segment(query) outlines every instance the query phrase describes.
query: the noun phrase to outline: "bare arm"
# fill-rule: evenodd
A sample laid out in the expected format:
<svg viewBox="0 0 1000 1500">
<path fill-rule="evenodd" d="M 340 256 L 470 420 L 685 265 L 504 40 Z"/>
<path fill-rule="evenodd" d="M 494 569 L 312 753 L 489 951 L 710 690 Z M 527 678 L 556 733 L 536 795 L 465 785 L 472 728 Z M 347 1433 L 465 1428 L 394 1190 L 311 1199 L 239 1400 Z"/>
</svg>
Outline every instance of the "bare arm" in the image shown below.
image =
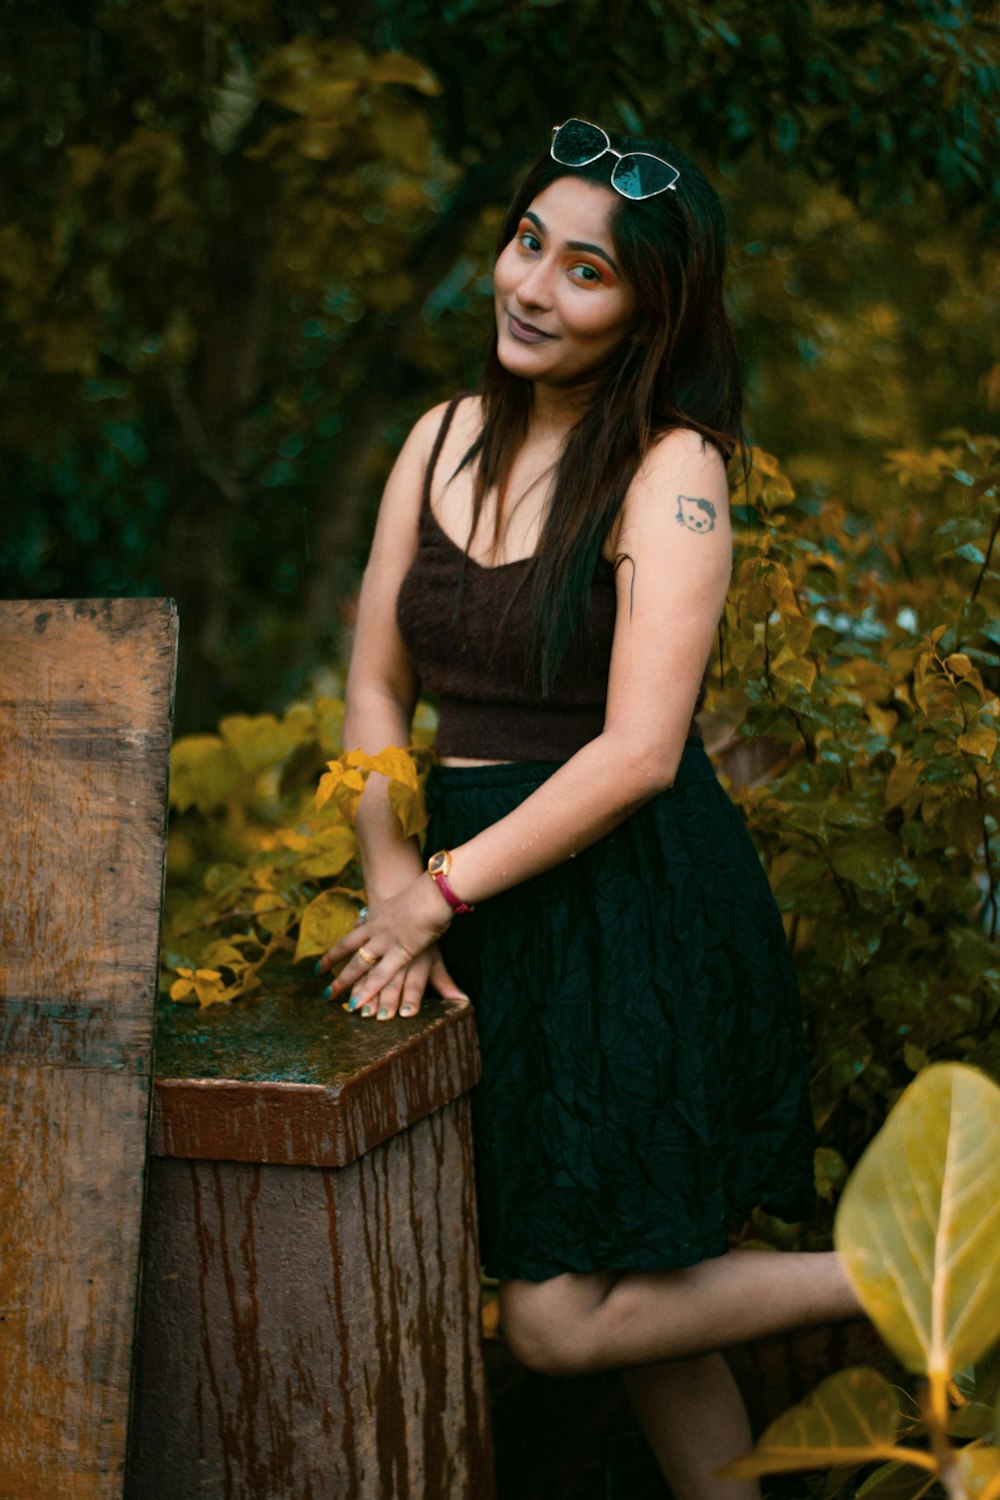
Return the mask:
<svg viewBox="0 0 1000 1500">
<path fill-rule="evenodd" d="M 418 523 L 424 471 L 445 408 L 441 405 L 426 413 L 415 425 L 400 452 L 386 484 L 359 595 L 356 628 L 345 693 L 344 741 L 347 748 L 359 748 L 374 755 L 387 747 L 408 745 L 420 684 L 395 621 L 398 589 L 418 547 Z M 374 915 L 397 893 L 426 884 L 436 906 L 446 906 L 429 880 L 416 881 L 424 867 L 417 838 L 405 838 L 388 798 L 388 781 L 380 773 L 370 773 L 358 805 L 356 828 L 370 912 Z M 434 931 L 412 949 L 381 985 L 377 997 L 379 1020 L 417 1013 L 429 981 L 442 996 L 466 999 L 446 968 L 437 946 Z M 320 962 L 320 973 L 330 967 L 331 949 Z"/>
<path fill-rule="evenodd" d="M 604 728 L 508 814 L 453 850 L 449 881 L 460 898 L 475 904 L 540 873 L 593 843 L 673 780 L 730 580 L 732 561 L 728 487 L 722 459 L 691 432 L 670 433 L 647 455 L 623 505 L 617 555 L 628 554 L 616 569 L 617 605 Z M 399 965 L 446 929 L 453 917 L 431 882 L 419 879 L 390 899 L 364 927 L 337 942 L 327 956 L 332 964 L 347 958 L 333 991 L 351 988 L 362 1007 L 389 982 Z M 369 971 L 356 953 L 362 943 L 380 959 Z"/>
<path fill-rule="evenodd" d="M 387 480 L 359 595 L 356 628 L 345 692 L 344 745 L 374 754 L 388 746 L 407 746 L 420 685 L 395 620 L 395 604 L 402 578 L 417 552 L 421 492 L 427 458 L 445 408 L 441 405 L 426 413 L 413 427 Z M 404 838 L 388 798 L 388 781 L 378 773 L 371 773 L 358 806 L 356 830 L 369 898 L 377 899 L 402 888 L 423 870 L 423 861 L 416 838 Z"/>
</svg>

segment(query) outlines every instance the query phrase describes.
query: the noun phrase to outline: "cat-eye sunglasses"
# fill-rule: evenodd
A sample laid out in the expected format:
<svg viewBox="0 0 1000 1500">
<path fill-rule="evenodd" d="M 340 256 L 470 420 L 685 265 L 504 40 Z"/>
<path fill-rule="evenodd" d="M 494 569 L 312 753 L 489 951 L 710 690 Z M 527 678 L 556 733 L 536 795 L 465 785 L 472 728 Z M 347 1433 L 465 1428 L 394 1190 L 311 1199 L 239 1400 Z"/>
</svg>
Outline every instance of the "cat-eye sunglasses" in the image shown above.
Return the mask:
<svg viewBox="0 0 1000 1500">
<path fill-rule="evenodd" d="M 678 168 L 650 153 L 638 152 L 620 153 L 611 146 L 609 136 L 600 126 L 575 117 L 552 129 L 551 156 L 560 164 L 579 167 L 587 165 L 609 152 L 618 159 L 611 174 L 611 184 L 621 195 L 633 200 L 640 200 L 674 188 L 680 174 Z"/>
</svg>

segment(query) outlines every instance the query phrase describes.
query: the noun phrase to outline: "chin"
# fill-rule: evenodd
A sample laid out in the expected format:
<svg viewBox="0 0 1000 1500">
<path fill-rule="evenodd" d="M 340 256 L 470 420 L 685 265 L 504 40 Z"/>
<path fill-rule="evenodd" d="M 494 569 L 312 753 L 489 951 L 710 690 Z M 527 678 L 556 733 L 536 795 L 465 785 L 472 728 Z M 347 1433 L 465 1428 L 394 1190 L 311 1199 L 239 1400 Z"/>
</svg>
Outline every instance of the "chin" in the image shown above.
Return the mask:
<svg viewBox="0 0 1000 1500">
<path fill-rule="evenodd" d="M 508 338 L 500 337 L 497 344 L 497 357 L 501 365 L 511 373 L 529 378 L 540 372 L 544 367 L 531 347 L 518 345 Z"/>
</svg>

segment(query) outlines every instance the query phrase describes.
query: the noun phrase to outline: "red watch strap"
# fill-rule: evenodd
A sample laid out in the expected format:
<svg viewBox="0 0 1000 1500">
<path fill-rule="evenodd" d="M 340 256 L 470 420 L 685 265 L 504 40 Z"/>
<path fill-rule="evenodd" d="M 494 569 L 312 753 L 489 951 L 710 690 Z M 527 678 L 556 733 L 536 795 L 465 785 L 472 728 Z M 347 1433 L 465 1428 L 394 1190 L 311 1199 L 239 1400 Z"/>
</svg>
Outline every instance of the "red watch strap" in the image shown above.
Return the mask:
<svg viewBox="0 0 1000 1500">
<path fill-rule="evenodd" d="M 474 905 L 465 902 L 460 899 L 451 887 L 444 874 L 440 872 L 428 872 L 451 907 L 458 915 L 474 911 Z"/>
</svg>

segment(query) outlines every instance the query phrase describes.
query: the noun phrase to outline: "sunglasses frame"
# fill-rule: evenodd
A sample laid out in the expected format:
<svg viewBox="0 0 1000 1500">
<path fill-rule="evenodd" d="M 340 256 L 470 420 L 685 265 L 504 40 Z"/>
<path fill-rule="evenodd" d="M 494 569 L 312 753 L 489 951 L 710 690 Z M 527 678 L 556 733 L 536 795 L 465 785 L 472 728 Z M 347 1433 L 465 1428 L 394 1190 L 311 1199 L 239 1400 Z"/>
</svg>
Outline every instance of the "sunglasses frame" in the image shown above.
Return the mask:
<svg viewBox="0 0 1000 1500">
<path fill-rule="evenodd" d="M 679 170 L 670 163 L 650 152 L 618 152 L 611 144 L 606 131 L 594 122 L 577 117 L 571 117 L 560 125 L 552 127 L 552 140 L 550 146 L 550 156 L 561 165 L 576 166 L 588 165 L 609 153 L 618 158 L 618 163 L 631 158 L 648 157 L 676 174 L 673 181 L 648 193 L 635 194 L 624 191 L 615 181 L 615 174 L 618 170 L 618 164 L 612 171 L 610 182 L 612 186 L 622 196 L 631 201 L 641 201 L 665 191 L 673 191 L 680 176 Z M 557 133 L 567 126 L 574 124 L 584 125 L 599 132 L 605 142 L 604 148 L 582 162 L 563 162 L 556 155 L 555 149 Z"/>
</svg>

